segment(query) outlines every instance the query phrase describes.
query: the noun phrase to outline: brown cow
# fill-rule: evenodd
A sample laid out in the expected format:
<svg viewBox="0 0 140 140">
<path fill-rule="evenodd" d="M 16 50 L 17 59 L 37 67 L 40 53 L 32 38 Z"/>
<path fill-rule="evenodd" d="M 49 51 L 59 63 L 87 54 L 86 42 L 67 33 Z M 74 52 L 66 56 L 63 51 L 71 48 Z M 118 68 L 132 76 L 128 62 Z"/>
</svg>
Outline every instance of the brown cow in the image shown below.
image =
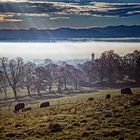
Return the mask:
<svg viewBox="0 0 140 140">
<path fill-rule="evenodd" d="M 42 108 L 50 106 L 50 103 L 48 102 L 44 102 L 40 104 L 40 108 Z"/>
<path fill-rule="evenodd" d="M 121 95 L 126 95 L 124 94 L 129 95 L 133 95 L 133 94 L 130 88 L 124 88 L 122 89 L 121 90 Z"/>
<path fill-rule="evenodd" d="M 25 109 L 25 104 L 23 103 L 19 103 L 15 105 L 15 109 L 14 112 L 16 113 L 20 111 L 21 109 L 22 111 L 23 112 L 24 107 Z"/>
<path fill-rule="evenodd" d="M 31 109 L 31 107 L 26 107 L 28 108 L 24 108 L 23 111 L 24 112 L 32 110 Z"/>
<path fill-rule="evenodd" d="M 109 95 L 108 93 L 105 98 L 106 99 L 108 99 L 108 101 L 111 97 L 110 93 Z"/>
</svg>

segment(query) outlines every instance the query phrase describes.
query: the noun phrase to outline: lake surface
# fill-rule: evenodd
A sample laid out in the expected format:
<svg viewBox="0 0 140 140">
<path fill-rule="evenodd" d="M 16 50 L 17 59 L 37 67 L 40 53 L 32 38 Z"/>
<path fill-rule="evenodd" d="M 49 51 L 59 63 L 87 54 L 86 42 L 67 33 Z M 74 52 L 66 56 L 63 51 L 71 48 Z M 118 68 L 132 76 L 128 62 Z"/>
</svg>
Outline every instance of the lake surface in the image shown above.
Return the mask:
<svg viewBox="0 0 140 140">
<path fill-rule="evenodd" d="M 91 57 L 91 53 L 95 53 L 95 58 L 99 57 L 102 52 L 109 50 L 113 50 L 117 53 L 121 55 L 123 55 L 127 53 L 132 52 L 137 49 L 138 50 L 140 50 L 140 42 L 103 42 L 93 41 L 79 42 L 81 41 L 74 42 L 70 41 L 72 42 L 61 42 L 41 43 L 37 42 L 33 43 L 19 43 L 11 42 L 13 43 L 8 42 L 0 43 L 0 57 L 4 57 L 3 56 L 11 58 L 19 57 L 19 56 L 24 58 L 25 59 L 30 59 L 41 58 L 39 59 L 49 58 L 53 60 L 57 60 L 76 59 L 82 59 L 89 58 Z"/>
</svg>

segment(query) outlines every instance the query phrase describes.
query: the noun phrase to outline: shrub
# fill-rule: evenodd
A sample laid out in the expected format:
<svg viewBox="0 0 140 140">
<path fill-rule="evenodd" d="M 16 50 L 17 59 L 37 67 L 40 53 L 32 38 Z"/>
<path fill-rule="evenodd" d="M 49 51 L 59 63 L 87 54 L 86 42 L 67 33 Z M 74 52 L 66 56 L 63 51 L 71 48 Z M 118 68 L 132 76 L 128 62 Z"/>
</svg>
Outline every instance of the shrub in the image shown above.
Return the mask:
<svg viewBox="0 0 140 140">
<path fill-rule="evenodd" d="M 52 124 L 52 122 L 49 126 L 49 131 L 52 132 L 57 132 L 62 131 L 62 129 L 61 125 L 56 123 L 57 124 Z"/>
<path fill-rule="evenodd" d="M 91 101 L 95 99 L 92 97 L 90 97 L 86 100 Z"/>
</svg>

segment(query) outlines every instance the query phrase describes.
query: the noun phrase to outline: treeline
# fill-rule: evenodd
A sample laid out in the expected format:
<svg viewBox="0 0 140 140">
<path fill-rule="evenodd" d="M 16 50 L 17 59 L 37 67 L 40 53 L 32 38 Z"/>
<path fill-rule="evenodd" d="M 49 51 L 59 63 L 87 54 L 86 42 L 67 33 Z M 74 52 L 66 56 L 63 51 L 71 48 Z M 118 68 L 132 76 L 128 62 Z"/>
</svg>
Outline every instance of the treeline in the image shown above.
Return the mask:
<svg viewBox="0 0 140 140">
<path fill-rule="evenodd" d="M 34 63 L 30 62 L 26 63 L 25 64 L 22 58 L 19 58 L 8 60 L 8 58 L 2 57 L 4 58 L 0 58 L 0 90 L 5 93 L 5 97 L 7 98 L 7 89 L 10 87 L 12 90 L 15 98 L 17 99 L 18 96 L 17 91 L 19 89 L 27 89 L 27 92 L 30 97 L 32 93 L 37 93 L 39 96 L 44 91 L 47 93 L 51 93 L 58 92 L 60 93 L 65 90 L 68 90 L 69 88 L 70 87 L 76 90 L 81 86 L 93 86 L 93 84 L 98 83 L 103 83 L 105 82 L 110 83 L 114 83 L 118 81 L 130 80 L 136 82 L 136 83 L 140 83 L 140 51 L 136 50 L 132 53 L 129 53 L 124 56 L 121 56 L 112 50 L 108 51 L 103 52 L 99 58 L 94 60 L 88 61 L 83 64 L 78 64 L 75 66 L 68 64 L 65 61 L 61 64 L 54 64 L 51 60 L 47 65 L 45 61 L 43 66 L 38 66 Z"/>
</svg>

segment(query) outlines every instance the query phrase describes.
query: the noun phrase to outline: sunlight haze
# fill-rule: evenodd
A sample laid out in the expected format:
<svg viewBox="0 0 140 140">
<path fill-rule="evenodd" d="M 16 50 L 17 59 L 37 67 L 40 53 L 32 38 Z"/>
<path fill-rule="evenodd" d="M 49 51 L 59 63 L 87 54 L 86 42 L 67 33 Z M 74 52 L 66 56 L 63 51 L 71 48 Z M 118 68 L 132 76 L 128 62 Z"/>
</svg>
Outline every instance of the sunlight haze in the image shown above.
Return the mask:
<svg viewBox="0 0 140 140">
<path fill-rule="evenodd" d="M 99 57 L 102 52 L 105 51 L 109 50 L 113 50 L 121 55 L 123 55 L 127 53 L 132 52 L 137 49 L 138 50 L 140 50 L 140 43 L 136 43 L 116 42 L 100 42 L 90 41 L 88 42 L 69 42 L 43 43 L 0 43 L 0 54 L 1 56 L 14 57 L 20 56 L 26 59 L 41 58 L 50 58 L 54 60 L 61 59 L 61 60 L 70 59 L 78 59 L 89 58 L 91 57 L 91 53 L 95 53 L 95 57 Z"/>
</svg>

